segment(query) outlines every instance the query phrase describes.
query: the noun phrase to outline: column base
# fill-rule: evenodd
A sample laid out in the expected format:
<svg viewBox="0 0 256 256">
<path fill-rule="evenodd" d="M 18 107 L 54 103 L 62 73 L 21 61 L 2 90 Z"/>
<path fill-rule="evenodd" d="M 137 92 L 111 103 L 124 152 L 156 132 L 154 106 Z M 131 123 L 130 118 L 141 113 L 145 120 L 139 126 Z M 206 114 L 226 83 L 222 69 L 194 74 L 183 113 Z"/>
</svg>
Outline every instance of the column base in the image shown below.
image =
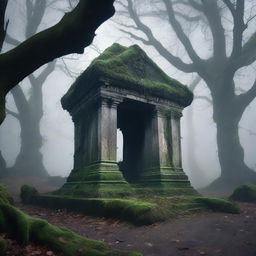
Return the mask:
<svg viewBox="0 0 256 256">
<path fill-rule="evenodd" d="M 101 162 L 96 162 L 84 168 L 80 169 L 73 170 L 69 176 L 66 183 L 64 184 L 62 188 L 54 193 L 69 196 L 76 197 L 99 198 L 97 197 L 106 198 L 127 197 L 133 195 L 133 190 L 129 184 L 125 180 L 122 175 L 116 162 L 104 161 L 99 161 Z"/>
<path fill-rule="evenodd" d="M 184 172 L 182 168 L 166 167 L 155 167 L 157 168 L 152 168 L 144 170 L 140 178 L 140 182 L 136 186 L 136 190 L 139 194 L 143 194 L 145 189 L 146 193 L 152 192 L 153 194 L 170 195 L 168 196 L 181 195 L 190 195 L 197 194 L 196 190 L 192 187 L 189 180 L 187 176 Z"/>
</svg>

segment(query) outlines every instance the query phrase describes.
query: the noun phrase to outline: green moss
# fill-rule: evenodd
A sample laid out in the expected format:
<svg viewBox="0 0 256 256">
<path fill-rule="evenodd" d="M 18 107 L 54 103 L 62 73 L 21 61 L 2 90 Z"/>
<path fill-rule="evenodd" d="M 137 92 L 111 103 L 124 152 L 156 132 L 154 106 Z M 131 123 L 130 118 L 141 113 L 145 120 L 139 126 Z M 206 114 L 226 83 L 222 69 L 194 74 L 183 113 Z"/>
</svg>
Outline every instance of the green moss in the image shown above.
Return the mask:
<svg viewBox="0 0 256 256">
<path fill-rule="evenodd" d="M 136 198 L 124 199 L 96 198 L 79 198 L 56 195 L 40 195 L 36 196 L 36 200 L 33 200 L 33 203 L 41 206 L 53 208 L 64 208 L 71 211 L 81 212 L 87 214 L 102 217 L 107 217 L 114 218 L 130 222 L 137 225 L 145 225 L 150 224 L 193 212 L 207 211 L 210 210 L 221 212 L 234 213 L 239 213 L 239 209 L 235 204 L 223 199 L 202 197 L 198 197 L 198 194 L 185 195 L 179 196 L 163 196 L 165 195 L 157 196 L 156 193 L 153 197 L 151 193 L 145 193 L 140 195 Z"/>
<path fill-rule="evenodd" d="M 7 250 L 8 248 L 8 244 L 6 240 L 2 238 L 0 238 L 0 256 L 2 256 L 6 255 Z"/>
<path fill-rule="evenodd" d="M 63 108 L 68 110 L 82 98 L 90 89 L 95 88 L 103 83 L 108 86 L 113 86 L 122 88 L 132 90 L 146 96 L 154 96 L 170 100 L 185 107 L 191 103 L 193 96 L 187 87 L 176 80 L 169 77 L 152 61 L 140 47 L 136 45 L 129 47 L 125 47 L 118 44 L 114 44 L 103 52 L 98 58 L 96 58 L 86 70 L 76 81 L 62 99 L 62 104 Z"/>
<path fill-rule="evenodd" d="M 99 197 L 104 198 L 119 198 L 128 197 L 132 195 L 133 194 L 133 190 L 128 183 L 125 183 L 124 181 L 120 181 L 111 180 L 113 181 L 106 180 L 108 181 L 97 181 L 90 183 L 66 183 L 62 188 L 57 191 L 54 192 L 54 194 L 59 195 L 67 195 L 75 197 L 86 198 L 95 198 Z"/>
<path fill-rule="evenodd" d="M 229 197 L 231 200 L 245 202 L 256 202 L 256 185 L 252 184 L 245 184 L 240 186 L 235 189 L 230 197 Z"/>
<path fill-rule="evenodd" d="M 94 256 L 101 255 L 108 256 L 106 255 L 129 256 L 137 256 L 141 255 L 136 253 L 130 252 L 124 252 L 116 250 L 111 250 L 107 244 L 100 242 L 84 238 L 78 235 L 67 229 L 59 228 L 48 223 L 47 221 L 31 217 L 25 214 L 16 208 L 8 204 L 0 203 L 0 232 L 5 232 L 9 234 L 12 238 L 17 239 L 19 243 L 23 245 L 27 245 L 30 241 L 34 241 L 36 244 L 43 245 L 50 247 L 53 251 L 62 253 L 66 256 L 70 256 L 77 255 L 85 256 L 94 255 Z"/>
<path fill-rule="evenodd" d="M 235 214 L 240 213 L 240 210 L 238 206 L 231 202 L 230 201 L 218 198 L 200 197 L 201 198 L 197 198 L 196 201 L 204 205 L 210 209 L 214 211 L 219 212 L 233 213 Z"/>
<path fill-rule="evenodd" d="M 8 203 L 13 204 L 13 199 L 11 195 L 9 194 L 4 185 L 0 184 L 0 203 L 3 203 L 1 202 L 5 203 L 10 204 Z"/>
<path fill-rule="evenodd" d="M 21 188 L 21 190 L 20 197 L 23 203 L 25 204 L 30 203 L 34 196 L 38 194 L 38 192 L 33 186 L 27 185 L 23 185 Z"/>
</svg>

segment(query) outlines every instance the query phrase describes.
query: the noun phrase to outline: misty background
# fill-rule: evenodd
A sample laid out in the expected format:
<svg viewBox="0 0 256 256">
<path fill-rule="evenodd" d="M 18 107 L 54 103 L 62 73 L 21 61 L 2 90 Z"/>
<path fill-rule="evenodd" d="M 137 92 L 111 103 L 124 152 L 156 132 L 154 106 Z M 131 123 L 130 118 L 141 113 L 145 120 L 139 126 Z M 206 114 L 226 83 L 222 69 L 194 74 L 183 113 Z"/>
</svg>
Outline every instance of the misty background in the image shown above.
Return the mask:
<svg viewBox="0 0 256 256">
<path fill-rule="evenodd" d="M 58 60 L 55 69 L 47 78 L 43 86 L 43 116 L 40 123 L 40 130 L 43 137 L 43 145 L 41 149 L 43 157 L 43 164 L 50 175 L 68 176 L 73 167 L 74 139 L 74 132 L 72 120 L 68 113 L 61 108 L 60 99 L 79 75 L 84 71 L 91 61 L 107 48 L 116 42 L 125 46 L 137 44 L 171 77 L 189 86 L 196 78 L 196 74 L 187 74 L 178 70 L 171 65 L 152 47 L 144 44 L 122 30 L 130 30 L 122 25 L 132 24 L 130 18 L 125 14 L 123 6 L 116 1 L 116 7 L 117 13 L 97 30 L 95 39 L 92 46 L 86 48 L 84 55 L 70 55 Z M 212 117 L 212 108 L 210 92 L 201 79 L 193 92 L 196 96 L 192 104 L 184 110 L 181 125 L 182 133 L 182 160 L 184 170 L 195 187 L 205 186 L 215 179 L 221 172 L 217 155 L 216 134 L 216 126 Z M 256 117 L 255 113 L 256 105 L 256 99 L 247 107 L 239 124 L 239 136 L 245 152 L 245 162 L 252 169 L 256 170 L 256 159 L 255 155 L 256 149 Z M 20 126 L 15 117 L 8 114 L 4 122 L 0 127 L 0 149 L 8 167 L 13 166 L 20 149 Z M 187 60 L 184 50 L 177 42 L 177 37 L 170 29 L 162 18 L 145 15 L 143 19 L 145 23 L 150 25 L 154 34 L 164 45 L 168 45 L 173 51 L 183 59 Z M 25 40 L 24 31 L 26 27 L 26 8 L 24 1 L 10 0 L 7 11 L 7 16 L 9 20 L 8 33 L 20 41 Z M 39 27 L 40 31 L 59 21 L 65 11 L 70 10 L 69 1 L 50 1 Z M 193 43 L 195 49 L 199 51 L 201 56 L 208 56 L 212 48 L 208 45 L 210 35 L 205 33 L 204 28 L 198 26 L 193 29 L 189 38 Z M 249 89 L 255 79 L 255 64 L 240 70 L 235 78 L 240 88 Z M 7 98 L 7 108 L 13 112 L 17 111 L 12 95 L 10 93 Z M 27 78 L 22 81 L 22 87 L 27 98 L 31 91 L 30 84 Z M 118 159 L 121 159 L 121 137 L 119 134 L 118 153 Z M 3 50 L 6 51 L 12 48 L 10 44 L 6 43 Z M 143 12 L 150 11 L 150 6 L 144 6 Z M 135 33 L 139 38 L 144 36 L 137 30 Z M 196 164 L 191 163 L 191 153 Z M 226 27 L 230 26 L 227 16 Z M 42 68 L 36 74 L 41 72 Z"/>
</svg>

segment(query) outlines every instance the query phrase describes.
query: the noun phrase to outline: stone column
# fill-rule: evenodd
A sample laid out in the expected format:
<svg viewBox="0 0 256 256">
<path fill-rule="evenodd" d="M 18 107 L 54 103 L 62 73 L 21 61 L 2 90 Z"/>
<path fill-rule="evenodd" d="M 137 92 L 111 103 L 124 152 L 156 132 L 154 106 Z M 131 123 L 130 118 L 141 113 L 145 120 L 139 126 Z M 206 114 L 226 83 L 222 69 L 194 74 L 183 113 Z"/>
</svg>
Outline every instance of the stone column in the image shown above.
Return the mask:
<svg viewBox="0 0 256 256">
<path fill-rule="evenodd" d="M 156 105 L 151 121 L 146 130 L 146 136 L 144 148 L 145 160 L 145 166 L 141 178 L 141 182 L 152 189 L 154 193 L 179 194 L 181 190 L 190 192 L 191 187 L 187 177 L 183 171 L 181 165 L 180 123 L 181 113 L 175 110 Z"/>
<path fill-rule="evenodd" d="M 146 180 L 160 182 L 165 172 L 166 168 L 171 166 L 170 153 L 170 134 L 168 130 L 168 114 L 166 109 L 156 106 L 152 114 L 152 118 L 146 128 L 145 134 L 144 157 L 144 168 L 142 176 L 142 180 Z"/>
<path fill-rule="evenodd" d="M 180 118 L 182 117 L 182 113 L 177 111 L 171 111 L 171 131 L 172 149 L 172 162 L 174 167 L 178 169 L 181 169 L 182 167 L 181 148 L 181 141 L 180 122 Z"/>
<path fill-rule="evenodd" d="M 74 167 L 66 183 L 61 190 L 65 194 L 73 193 L 77 196 L 100 197 L 114 197 L 130 195 L 132 190 L 128 184 L 124 179 L 122 174 L 119 170 L 116 160 L 116 147 L 117 125 L 117 106 L 122 101 L 111 97 L 102 97 L 100 96 L 93 102 L 84 107 L 84 109 L 75 119 L 75 144 Z"/>
<path fill-rule="evenodd" d="M 157 125 L 157 145 L 159 157 L 159 165 L 160 167 L 164 167 L 171 166 L 170 152 L 170 130 L 168 130 L 168 110 L 160 107 L 156 107 L 155 113 L 155 117 Z"/>
<path fill-rule="evenodd" d="M 99 149 L 99 154 L 100 152 L 99 159 L 100 161 L 109 162 L 116 162 L 116 152 L 117 144 L 116 146 L 117 136 L 117 108 L 118 104 L 122 101 L 112 100 L 114 99 L 101 98 L 101 103 L 99 111 L 98 127 Z"/>
</svg>

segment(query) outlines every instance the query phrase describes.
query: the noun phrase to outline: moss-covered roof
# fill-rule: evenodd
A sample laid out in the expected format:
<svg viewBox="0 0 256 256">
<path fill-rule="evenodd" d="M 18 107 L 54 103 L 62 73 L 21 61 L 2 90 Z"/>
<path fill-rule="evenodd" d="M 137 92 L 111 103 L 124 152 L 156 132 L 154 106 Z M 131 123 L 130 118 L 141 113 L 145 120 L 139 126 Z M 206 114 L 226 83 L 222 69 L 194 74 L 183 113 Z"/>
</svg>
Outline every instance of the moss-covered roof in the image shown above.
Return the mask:
<svg viewBox="0 0 256 256">
<path fill-rule="evenodd" d="M 135 45 L 129 47 L 125 47 L 115 43 L 104 51 L 100 56 L 93 60 L 90 65 L 75 82 L 61 100 L 63 108 L 69 110 L 73 105 L 77 104 L 86 93 L 93 88 L 102 85 L 102 81 L 106 85 L 118 87 L 131 90 L 147 96 L 147 95 L 154 96 L 170 100 L 184 107 L 190 104 L 193 98 L 192 94 L 187 87 L 176 80 L 171 78 L 164 73 L 146 54 L 139 46 Z"/>
</svg>

